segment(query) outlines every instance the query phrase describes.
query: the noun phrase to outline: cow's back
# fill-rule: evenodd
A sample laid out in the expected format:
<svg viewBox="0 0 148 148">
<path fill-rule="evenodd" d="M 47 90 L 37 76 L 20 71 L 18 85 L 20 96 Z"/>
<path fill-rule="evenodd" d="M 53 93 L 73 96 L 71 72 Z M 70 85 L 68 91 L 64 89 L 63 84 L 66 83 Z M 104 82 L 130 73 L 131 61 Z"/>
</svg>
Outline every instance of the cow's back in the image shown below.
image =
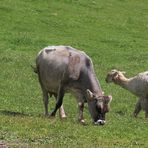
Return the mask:
<svg viewBox="0 0 148 148">
<path fill-rule="evenodd" d="M 78 55 L 76 56 L 81 56 L 80 60 L 81 58 L 80 64 L 82 64 L 84 60 L 83 60 L 85 57 L 84 53 L 73 48 L 68 46 L 48 46 L 40 51 L 38 55 L 36 60 L 39 77 L 42 84 L 45 88 L 46 89 L 51 92 L 57 92 L 59 85 L 61 82 L 61 81 L 69 78 L 68 70 L 69 58 L 71 56 Z"/>
<path fill-rule="evenodd" d="M 39 77 L 43 87 L 49 91 L 56 92 L 58 88 L 60 82 L 63 76 L 67 66 L 68 62 L 68 51 L 67 53 L 65 49 L 64 51 L 64 48 L 59 49 L 59 48 L 57 49 L 58 46 L 50 46 L 41 50 L 38 55 L 36 61 L 38 72 Z"/>
</svg>

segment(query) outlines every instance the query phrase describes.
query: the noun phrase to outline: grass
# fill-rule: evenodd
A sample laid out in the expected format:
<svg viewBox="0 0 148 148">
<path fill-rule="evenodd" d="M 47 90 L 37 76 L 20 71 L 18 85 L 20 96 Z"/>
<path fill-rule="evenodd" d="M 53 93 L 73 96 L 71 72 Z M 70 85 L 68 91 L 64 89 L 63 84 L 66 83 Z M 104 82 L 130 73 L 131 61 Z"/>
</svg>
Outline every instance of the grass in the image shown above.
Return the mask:
<svg viewBox="0 0 148 148">
<path fill-rule="evenodd" d="M 0 146 L 3 144 L 9 147 L 99 147 L 114 147 L 138 147 L 148 147 L 147 137 L 148 129 L 148 122 L 144 117 L 144 112 L 140 113 L 138 118 L 136 119 L 131 116 L 136 102 L 136 97 L 121 88 L 112 84 L 108 86 L 104 80 L 108 70 L 115 68 L 126 71 L 128 77 L 135 75 L 140 72 L 147 70 L 148 64 L 148 10 L 148 1 L 144 0 L 140 1 L 136 0 L 104 0 L 106 1 L 98 0 L 94 1 L 82 0 L 48 0 L 44 1 L 38 0 L 25 0 L 21 1 L 17 0 L 4 0 L 0 2 L 0 13 L 1 17 L 0 22 L 0 96 Z M 51 45 L 62 45 L 70 45 L 84 51 L 92 58 L 97 76 L 98 77 L 102 87 L 106 94 L 112 94 L 113 98 L 111 105 L 111 110 L 107 115 L 107 124 L 104 126 L 94 126 L 91 121 L 89 113 L 86 105 L 84 112 L 85 117 L 87 121 L 87 126 L 83 126 L 77 123 L 77 105 L 73 96 L 66 94 L 64 101 L 64 105 L 68 118 L 62 122 L 57 115 L 55 119 L 48 119 L 43 116 L 44 111 L 41 92 L 37 77 L 32 71 L 30 65 L 35 63 L 35 58 L 38 52 L 44 47 Z M 54 106 L 55 100 L 51 98 L 49 108 L 50 112 Z"/>
</svg>

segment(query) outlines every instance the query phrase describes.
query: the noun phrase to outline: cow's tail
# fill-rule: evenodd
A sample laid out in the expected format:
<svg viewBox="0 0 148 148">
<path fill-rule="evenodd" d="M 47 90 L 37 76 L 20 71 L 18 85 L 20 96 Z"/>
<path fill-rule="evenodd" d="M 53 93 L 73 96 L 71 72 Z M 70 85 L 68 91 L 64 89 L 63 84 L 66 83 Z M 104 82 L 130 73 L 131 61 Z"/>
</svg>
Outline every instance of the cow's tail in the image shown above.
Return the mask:
<svg viewBox="0 0 148 148">
<path fill-rule="evenodd" d="M 35 73 L 38 73 L 38 71 L 37 67 L 36 67 L 32 65 L 31 66 L 32 68 Z"/>
</svg>

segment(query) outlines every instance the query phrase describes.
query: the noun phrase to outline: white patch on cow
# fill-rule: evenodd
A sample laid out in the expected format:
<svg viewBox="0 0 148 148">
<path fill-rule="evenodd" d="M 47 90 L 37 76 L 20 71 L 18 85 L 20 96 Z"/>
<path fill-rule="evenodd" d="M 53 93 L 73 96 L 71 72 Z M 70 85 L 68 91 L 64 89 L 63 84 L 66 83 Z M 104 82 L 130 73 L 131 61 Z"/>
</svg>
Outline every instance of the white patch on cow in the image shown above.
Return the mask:
<svg viewBox="0 0 148 148">
<path fill-rule="evenodd" d="M 53 50 L 56 49 L 56 46 L 48 46 L 43 49 L 49 49 Z"/>
</svg>

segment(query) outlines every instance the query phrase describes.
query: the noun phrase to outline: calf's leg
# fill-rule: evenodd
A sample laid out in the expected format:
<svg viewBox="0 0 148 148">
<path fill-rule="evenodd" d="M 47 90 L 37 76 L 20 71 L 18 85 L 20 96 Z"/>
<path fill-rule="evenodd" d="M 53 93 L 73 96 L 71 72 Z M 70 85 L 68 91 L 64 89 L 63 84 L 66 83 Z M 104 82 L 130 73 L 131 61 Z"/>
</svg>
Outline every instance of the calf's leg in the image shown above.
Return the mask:
<svg viewBox="0 0 148 148">
<path fill-rule="evenodd" d="M 133 112 L 134 117 L 137 117 L 138 113 L 140 112 L 142 108 L 141 107 L 141 100 L 140 97 L 135 107 L 134 114 Z"/>
<path fill-rule="evenodd" d="M 145 111 L 145 118 L 147 118 L 148 120 L 148 95 L 147 98 L 143 99 L 145 100 L 143 106 L 143 107 Z"/>
</svg>

